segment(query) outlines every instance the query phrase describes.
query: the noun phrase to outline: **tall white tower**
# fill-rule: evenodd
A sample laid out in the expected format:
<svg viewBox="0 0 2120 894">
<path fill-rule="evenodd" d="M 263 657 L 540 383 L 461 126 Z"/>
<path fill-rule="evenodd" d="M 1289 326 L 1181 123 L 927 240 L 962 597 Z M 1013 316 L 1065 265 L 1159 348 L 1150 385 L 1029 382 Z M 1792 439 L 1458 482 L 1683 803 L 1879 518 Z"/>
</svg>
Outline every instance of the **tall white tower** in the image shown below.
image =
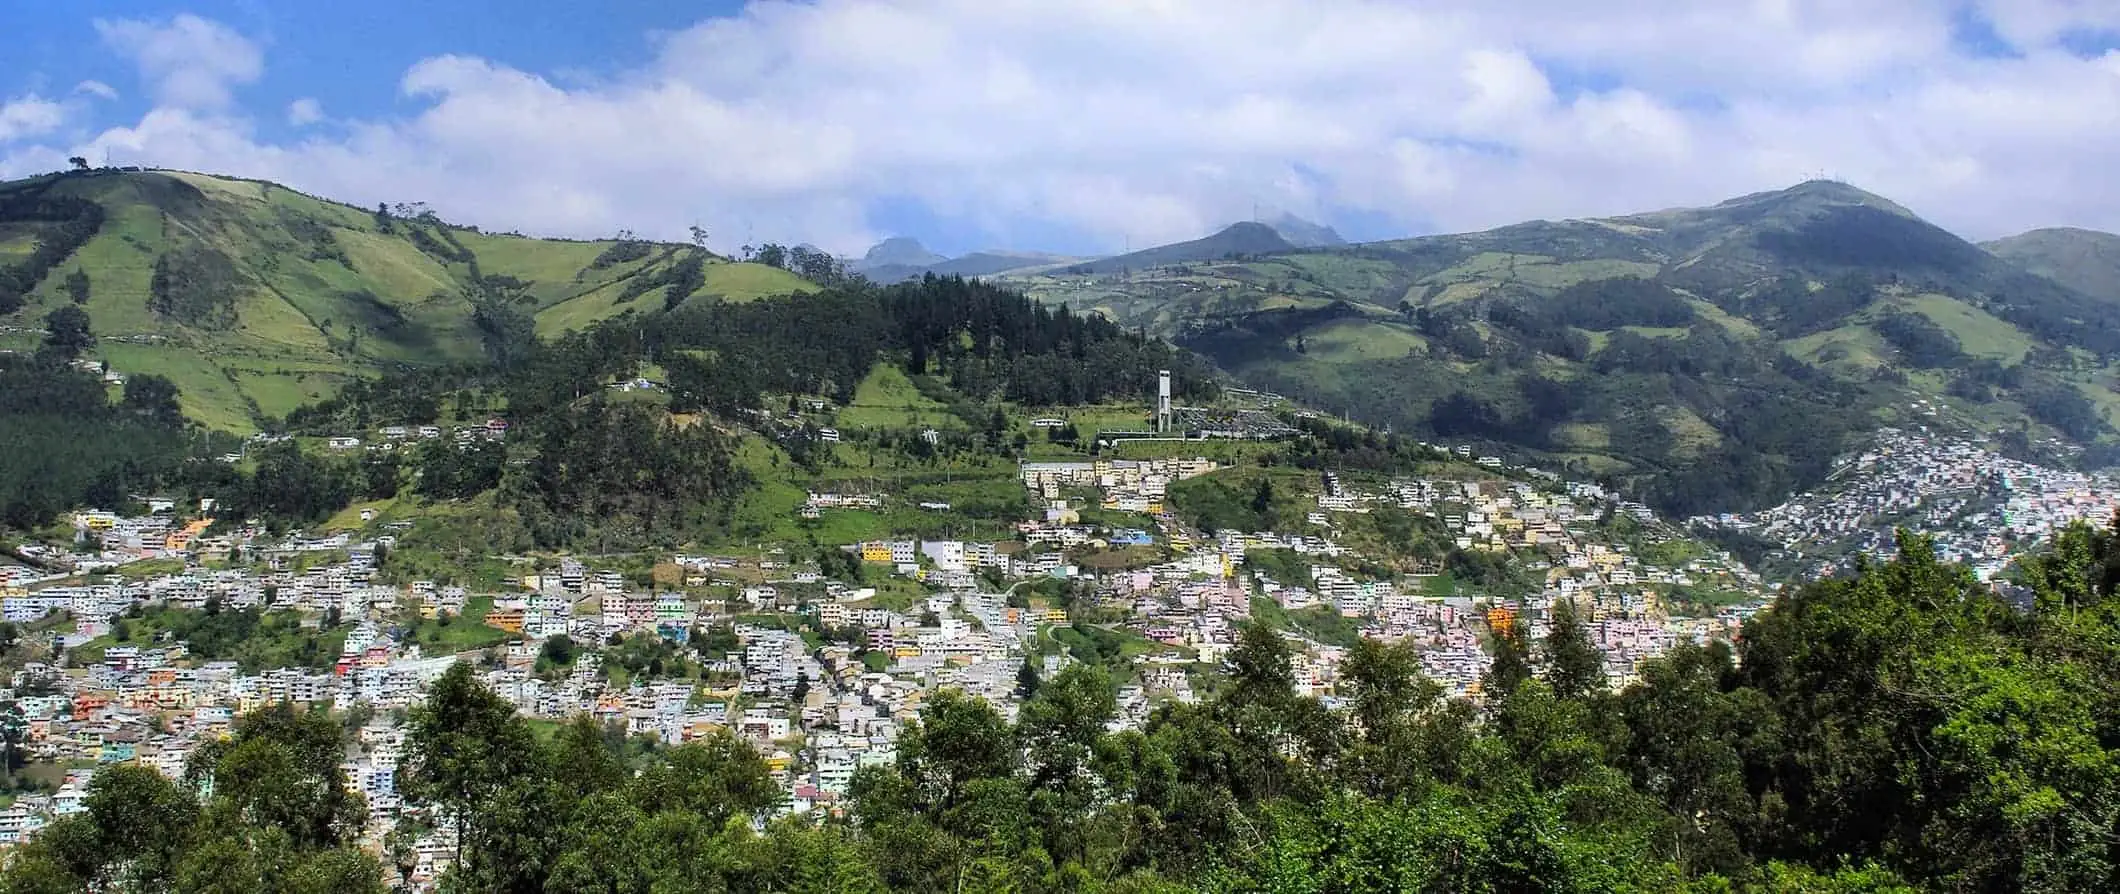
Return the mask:
<svg viewBox="0 0 2120 894">
<path fill-rule="evenodd" d="M 1157 411 L 1157 433 L 1167 433 L 1171 422 L 1171 378 L 1168 370 L 1159 370 L 1158 398 Z"/>
</svg>

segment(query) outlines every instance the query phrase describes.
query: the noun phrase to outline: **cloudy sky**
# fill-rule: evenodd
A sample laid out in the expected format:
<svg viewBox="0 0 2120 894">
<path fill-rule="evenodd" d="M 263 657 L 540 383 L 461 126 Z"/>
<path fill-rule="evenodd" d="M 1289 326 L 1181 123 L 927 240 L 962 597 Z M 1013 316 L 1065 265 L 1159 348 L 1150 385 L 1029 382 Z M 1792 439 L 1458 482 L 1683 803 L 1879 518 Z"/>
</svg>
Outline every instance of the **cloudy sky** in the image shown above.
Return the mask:
<svg viewBox="0 0 2120 894">
<path fill-rule="evenodd" d="M 1262 208 L 1292 211 L 1368 239 L 1712 202 L 1825 174 L 1883 194 L 1970 238 L 2055 224 L 2120 229 L 2120 0 L 1632 0 L 1614 5 L 1542 0 L 840 0 L 684 3 L 671 0 L 368 0 L 349 4 L 307 0 L 79 1 L 0 4 L 0 177 L 60 168 L 68 156 L 263 177 L 352 202 L 426 201 L 448 218 L 496 229 L 589 236 L 625 228 L 675 239 L 699 222 L 725 251 L 747 240 L 807 241 L 850 253 L 885 235 L 915 235 L 945 253 L 1000 246 L 1094 253 L 1194 237 Z"/>
</svg>

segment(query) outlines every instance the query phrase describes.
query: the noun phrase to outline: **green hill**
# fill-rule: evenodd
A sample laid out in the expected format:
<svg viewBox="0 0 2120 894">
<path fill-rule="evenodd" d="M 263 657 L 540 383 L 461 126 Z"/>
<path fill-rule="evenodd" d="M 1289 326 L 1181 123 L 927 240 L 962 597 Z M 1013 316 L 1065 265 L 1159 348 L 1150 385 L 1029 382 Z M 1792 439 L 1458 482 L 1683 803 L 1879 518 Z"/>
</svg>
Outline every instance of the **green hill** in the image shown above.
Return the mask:
<svg viewBox="0 0 2120 894">
<path fill-rule="evenodd" d="M 450 224 L 417 209 L 365 209 L 315 198 L 269 183 L 170 171 L 97 170 L 44 176 L 0 185 L 0 324 L 17 330 L 0 335 L 0 348 L 25 349 L 35 344 L 34 328 L 48 311 L 83 296 L 100 343 L 93 353 L 117 372 L 165 374 L 179 385 L 186 414 L 216 428 L 241 431 L 332 393 L 351 377 L 394 367 L 476 360 L 515 315 L 529 318 L 540 335 L 578 328 L 619 314 L 712 297 L 739 300 L 808 289 L 806 282 L 780 269 L 729 261 L 691 246 L 629 240 L 565 241 L 492 234 Z"/>
<path fill-rule="evenodd" d="M 1264 224 L 1249 221 L 1233 224 L 1214 234 L 1200 239 L 1160 246 L 1113 257 L 1085 262 L 1067 269 L 1087 273 L 1105 273 L 1194 261 L 1202 261 L 1265 254 L 1291 250 L 1297 246 L 1271 227 Z"/>
<path fill-rule="evenodd" d="M 2075 228 L 2045 228 L 1982 244 L 1989 252 L 2086 294 L 2120 301 L 2120 235 Z"/>
<path fill-rule="evenodd" d="M 1535 221 L 1483 232 L 1274 253 L 1259 257 L 1042 272 L 1012 279 L 1035 296 L 1173 337 L 1244 381 L 1379 425 L 1441 438 L 1497 444 L 1624 481 L 1672 511 L 1717 511 L 1757 502 L 1821 475 L 1831 455 L 1879 424 L 1924 424 L 2005 434 L 2022 450 L 2073 451 L 2042 442 L 2098 447 L 2088 458 L 2103 462 L 2120 419 L 2113 360 L 2120 357 L 2120 305 L 2088 275 L 2059 275 L 2004 245 L 1991 252 L 1929 224 L 1897 204 L 1843 184 L 1819 181 L 1715 204 L 1593 220 Z"/>
</svg>

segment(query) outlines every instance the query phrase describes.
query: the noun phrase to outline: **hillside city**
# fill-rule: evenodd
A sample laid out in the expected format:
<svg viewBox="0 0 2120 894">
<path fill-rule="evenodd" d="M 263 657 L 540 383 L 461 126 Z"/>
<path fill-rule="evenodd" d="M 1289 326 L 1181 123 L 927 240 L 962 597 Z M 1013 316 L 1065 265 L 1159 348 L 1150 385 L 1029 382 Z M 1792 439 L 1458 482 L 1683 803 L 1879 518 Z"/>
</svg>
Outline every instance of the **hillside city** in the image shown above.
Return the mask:
<svg viewBox="0 0 2120 894">
<path fill-rule="evenodd" d="M 35 763 L 61 769 L 50 792 L 20 794 L 0 815 L 0 846 L 22 843 L 54 819 L 78 812 L 97 768 L 133 761 L 179 777 L 194 749 L 227 733 L 236 716 L 277 701 L 329 707 L 358 725 L 344 768 L 370 810 L 365 840 L 379 846 L 404 806 L 395 784 L 407 711 L 454 661 L 474 662 L 480 679 L 528 716 L 547 723 L 585 714 L 634 736 L 675 744 L 728 729 L 764 755 L 783 790 L 782 813 L 836 812 L 858 767 L 891 763 L 898 734 L 937 688 L 961 688 L 1014 717 L 1027 676 L 1050 678 L 1072 661 L 1104 664 L 1123 682 L 1115 728 L 1138 727 L 1158 703 L 1198 701 L 1245 620 L 1271 613 L 1295 647 L 1297 690 L 1334 702 L 1336 671 L 1354 637 L 1418 643 L 1422 669 L 1456 696 L 1479 700 L 1489 632 L 1514 626 L 1538 636 L 1556 599 L 1579 606 L 1614 687 L 1676 643 L 1726 639 L 1772 592 L 1759 575 L 1604 488 L 1438 446 L 1436 478 L 1324 472 L 1289 490 L 1303 521 L 1277 530 L 1201 530 L 1172 506 L 1174 485 L 1231 470 L 1208 458 L 1020 462 L 1018 481 L 1038 510 L 1003 541 L 885 538 L 839 547 L 835 560 L 790 560 L 787 551 L 614 557 L 502 556 L 512 569 L 502 586 L 477 588 L 384 574 L 404 521 L 318 535 L 216 523 L 212 507 L 148 498 L 142 516 L 88 509 L 70 515 L 71 542 L 23 545 L 24 564 L 0 565 L 0 613 L 24 641 L 49 644 L 51 660 L 30 662 L 8 680 L 9 729 Z M 1453 551 L 1512 557 L 1526 581 L 1518 592 L 1464 585 L 1434 556 L 1398 574 L 1343 540 L 1342 531 L 1375 513 L 1406 512 L 1441 531 Z M 438 437 L 460 445 L 506 437 L 506 423 L 467 427 L 393 426 L 329 439 L 328 449 L 369 450 Z M 892 493 L 809 492 L 797 513 L 807 522 L 904 500 Z M 1255 409 L 1213 413 L 1195 408 L 1174 416 L 1222 420 L 1227 436 L 1287 437 L 1296 430 Z M 446 825 L 419 841 L 419 880 L 433 881 L 454 845 Z M 217 624 L 289 647 L 243 651 Z"/>
<path fill-rule="evenodd" d="M 1973 439 L 1917 430 L 1883 429 L 1868 448 L 1840 457 L 1823 485 L 1760 512 L 1698 517 L 1688 521 L 1691 525 L 1746 533 L 1780 546 L 1777 558 L 1794 567 L 1797 574 L 1814 576 L 1845 572 L 1855 555 L 1888 556 L 1897 551 L 1893 531 L 1901 527 L 1930 535 L 1941 558 L 1968 566 L 1981 580 L 1996 580 L 2022 552 L 2048 542 L 2059 529 L 2073 521 L 2111 519 L 2120 508 L 2120 482 L 2108 474 L 2063 470 L 2007 457 Z"/>
<path fill-rule="evenodd" d="M 1335 704 L 1336 673 L 1354 636 L 1417 644 L 1422 670 L 1454 696 L 1478 701 L 1492 633 L 1512 627 L 1538 638 L 1557 599 L 1579 608 L 1615 689 L 1676 643 L 1727 639 L 1775 590 L 1759 573 L 1603 487 L 1439 446 L 1447 473 L 1431 478 L 1321 473 L 1301 496 L 1302 523 L 1277 530 L 1201 530 L 1171 506 L 1173 485 L 1229 469 L 1211 458 L 1020 462 L 1019 481 L 1039 510 L 1003 541 L 885 538 L 839 547 L 840 561 L 790 560 L 787 551 L 612 558 L 503 556 L 513 569 L 504 586 L 480 589 L 382 574 L 403 521 L 320 535 L 215 525 L 212 508 L 149 498 L 144 516 L 89 509 L 71 514 L 72 543 L 24 545 L 25 564 L 0 565 L 0 617 L 28 641 L 48 640 L 53 660 L 27 663 L 8 683 L 8 727 L 34 762 L 61 769 L 50 792 L 19 794 L 0 814 L 0 846 L 20 844 L 55 819 L 79 812 L 97 768 L 133 761 L 179 777 L 195 748 L 226 734 L 238 715 L 280 701 L 329 708 L 359 723 L 343 768 L 369 808 L 364 841 L 379 847 L 405 806 L 395 787 L 406 712 L 453 662 L 474 662 L 481 680 L 527 716 L 548 724 L 584 714 L 633 736 L 673 745 L 727 729 L 760 751 L 783 790 L 779 813 L 837 812 L 857 768 L 891 764 L 898 735 L 937 688 L 960 688 L 1014 717 L 1028 676 L 1050 678 L 1072 661 L 1103 663 L 1122 681 L 1114 730 L 1140 726 L 1158 703 L 1197 701 L 1246 620 L 1271 613 L 1294 646 L 1297 691 Z M 2015 555 L 2069 521 L 2109 517 L 2120 497 L 2108 480 L 2004 459 L 1970 441 L 1890 430 L 1836 467 L 1830 488 L 1760 513 L 1691 520 L 1768 537 L 1828 573 L 1852 550 L 1878 550 L 1895 524 L 1935 535 L 1939 553 L 1992 579 Z M 1512 557 L 1530 584 L 1509 594 L 1463 586 L 1434 560 L 1388 574 L 1338 535 L 1350 522 L 1395 509 L 1437 524 L 1455 549 Z M 203 656 L 167 622 L 171 610 L 199 619 L 247 617 L 247 633 L 304 642 L 301 661 L 272 666 L 272 655 Z M 358 450 L 439 438 L 462 446 L 507 435 L 501 420 L 469 427 L 395 426 L 330 439 L 329 449 Z M 806 522 L 903 501 L 892 493 L 810 491 L 797 512 Z M 416 880 L 432 883 L 456 846 L 446 825 L 419 840 Z"/>
</svg>

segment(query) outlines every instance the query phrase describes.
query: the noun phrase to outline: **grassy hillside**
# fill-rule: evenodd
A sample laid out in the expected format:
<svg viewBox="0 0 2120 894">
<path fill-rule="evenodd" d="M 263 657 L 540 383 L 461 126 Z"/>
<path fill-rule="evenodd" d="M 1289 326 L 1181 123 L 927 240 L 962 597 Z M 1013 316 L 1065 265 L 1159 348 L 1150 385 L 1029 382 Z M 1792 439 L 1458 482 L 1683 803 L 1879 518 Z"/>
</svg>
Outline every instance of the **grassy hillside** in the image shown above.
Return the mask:
<svg viewBox="0 0 2120 894">
<path fill-rule="evenodd" d="M 743 300 L 809 288 L 786 271 L 711 256 L 697 248 L 635 241 L 561 241 L 482 233 L 409 209 L 381 212 L 318 199 L 268 183 L 167 171 L 92 171 L 40 177 L 0 185 L 0 261 L 30 280 L 13 312 L 0 317 L 0 349 L 26 350 L 36 344 L 35 328 L 50 310 L 82 298 L 100 342 L 92 354 L 123 374 L 165 374 L 179 385 L 186 414 L 216 428 L 245 431 L 296 406 L 329 395 L 351 377 L 389 368 L 477 359 L 483 342 L 474 305 L 482 291 L 499 290 L 545 334 L 578 328 L 619 314 L 688 301 Z M 39 244 L 59 242 L 72 213 L 91 206 L 101 218 L 89 237 L 43 269 L 27 269 Z"/>
<path fill-rule="evenodd" d="M 1239 378 L 1369 422 L 1454 440 L 1499 444 L 1622 479 L 1673 509 L 1706 510 L 1761 500 L 1820 473 L 1829 455 L 1880 423 L 1912 423 L 2010 433 L 2029 451 L 2048 438 L 2109 448 L 2119 424 L 2113 361 L 2120 353 L 2120 297 L 2093 291 L 2099 248 L 2070 235 L 2068 264 L 2020 267 L 2037 233 L 1987 251 L 1933 226 L 1887 200 L 1838 183 L 1815 182 L 1720 203 L 1598 220 L 1537 221 L 1476 233 L 1277 253 L 1255 258 L 1045 271 L 1012 279 L 1037 297 L 1176 338 Z"/>
<path fill-rule="evenodd" d="M 2074 289 L 2120 303 L 2120 235 L 2074 228 L 2046 228 L 1982 244 L 1989 252 Z"/>
</svg>

